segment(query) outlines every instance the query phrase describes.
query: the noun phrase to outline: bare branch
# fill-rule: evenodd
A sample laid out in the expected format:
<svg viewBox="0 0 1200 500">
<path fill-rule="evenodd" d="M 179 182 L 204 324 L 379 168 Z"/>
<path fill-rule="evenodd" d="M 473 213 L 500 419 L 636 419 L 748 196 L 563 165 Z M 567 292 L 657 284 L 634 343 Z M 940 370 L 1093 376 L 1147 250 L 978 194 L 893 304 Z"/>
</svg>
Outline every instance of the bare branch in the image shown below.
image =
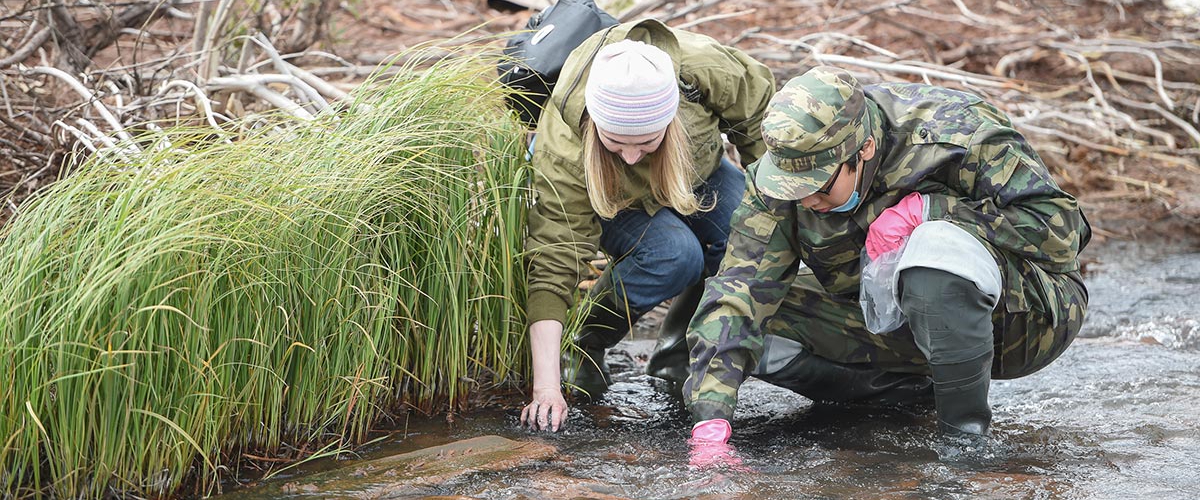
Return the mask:
<svg viewBox="0 0 1200 500">
<path fill-rule="evenodd" d="M 0 70 L 19 62 L 23 61 L 31 55 L 49 39 L 52 33 L 51 28 L 45 27 L 39 31 L 22 46 L 16 50 L 13 54 L 6 58 L 0 60 Z"/>
<path fill-rule="evenodd" d="M 719 20 L 739 17 L 757 12 L 757 9 L 749 9 L 747 10 L 722 14 L 717 14 L 704 17 L 685 23 L 675 26 L 678 29 L 689 29 L 704 23 Z"/>
<path fill-rule="evenodd" d="M 217 77 L 210 80 L 209 85 L 215 88 L 230 88 L 249 92 L 278 108 L 283 110 L 297 118 L 305 120 L 311 120 L 315 117 L 299 104 L 278 93 L 267 88 L 264 83 L 280 82 L 293 83 L 288 79 L 297 80 L 294 76 L 286 75 L 258 75 L 254 76 L 228 77 Z"/>
<path fill-rule="evenodd" d="M 1153 103 L 1144 103 L 1136 101 L 1119 96 L 1113 96 L 1114 100 L 1124 105 L 1140 109 L 1153 111 L 1181 129 L 1192 138 L 1193 143 L 1200 145 L 1200 131 L 1175 115 Z"/>
<path fill-rule="evenodd" d="M 56 68 L 41 66 L 30 69 L 30 73 L 37 74 L 44 74 L 53 76 L 68 84 L 69 87 L 83 97 L 85 101 L 91 104 L 101 116 L 109 125 L 119 137 L 132 143 L 132 138 L 125 130 L 121 123 L 101 101 L 89 90 L 75 78 L 64 72 Z"/>
<path fill-rule="evenodd" d="M 668 3 L 671 0 L 646 0 L 637 3 L 627 10 L 619 15 L 618 18 L 621 22 L 632 20 L 641 14 L 652 9 L 656 9 Z"/>
<path fill-rule="evenodd" d="M 1163 74 L 1162 65 L 1157 55 L 1150 51 L 1136 47 L 1114 47 L 1110 46 L 1104 47 L 1090 46 L 1086 50 L 1096 50 L 1108 52 L 1122 52 L 1133 53 L 1145 56 L 1152 61 L 1155 71 L 1155 80 L 1157 92 L 1169 109 L 1174 109 L 1174 104 L 1163 87 Z M 1067 51 L 1073 54 L 1079 54 L 1081 49 L 1063 44 L 1052 42 L 1048 42 L 1047 46 Z"/>
<path fill-rule="evenodd" d="M 895 73 L 916 75 L 926 78 L 935 78 L 963 83 L 977 86 L 998 88 L 1015 89 L 1024 88 L 1024 84 L 1019 83 L 1015 80 L 1007 79 L 998 79 L 984 75 L 974 74 L 949 68 L 941 69 L 926 68 L 906 63 L 882 63 L 850 57 L 830 54 L 813 54 L 813 58 L 823 63 L 851 65 Z"/>
<path fill-rule="evenodd" d="M 204 111 L 204 117 L 211 127 L 219 130 L 223 130 L 221 126 L 215 121 L 215 114 L 212 108 L 211 102 L 201 89 L 194 84 L 190 82 L 182 80 L 173 80 L 164 84 L 159 91 L 160 94 L 164 94 L 170 89 L 176 87 L 181 87 L 190 92 L 200 104 L 201 109 Z"/>
<path fill-rule="evenodd" d="M 19 123 L 5 115 L 0 114 L 0 121 L 15 130 L 19 131 L 20 135 L 28 137 L 46 148 L 52 147 L 54 143 L 52 138 L 40 132 L 36 131 L 31 128 Z"/>
</svg>

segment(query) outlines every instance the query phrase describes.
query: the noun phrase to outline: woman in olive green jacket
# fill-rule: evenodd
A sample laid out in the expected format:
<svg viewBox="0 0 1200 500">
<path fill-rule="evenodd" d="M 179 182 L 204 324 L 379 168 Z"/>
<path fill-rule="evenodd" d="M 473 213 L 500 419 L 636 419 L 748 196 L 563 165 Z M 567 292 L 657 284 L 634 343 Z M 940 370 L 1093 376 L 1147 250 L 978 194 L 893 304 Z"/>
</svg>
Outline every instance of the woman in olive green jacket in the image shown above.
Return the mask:
<svg viewBox="0 0 1200 500">
<path fill-rule="evenodd" d="M 667 27 L 656 20 L 620 24 L 593 35 L 570 55 L 539 120 L 533 156 L 535 201 L 529 215 L 528 256 L 528 304 L 534 379 L 532 402 L 523 410 L 521 421 L 537 429 L 557 430 L 568 412 L 560 385 L 564 381 L 594 397 L 610 384 L 603 352 L 620 341 L 640 315 L 678 294 L 663 326 L 677 331 L 651 362 L 651 374 L 682 381 L 688 360 L 682 335 L 699 299 L 703 278 L 713 273 L 725 251 L 730 217 L 744 190 L 744 175 L 724 155 L 722 133 L 735 145 L 743 162 L 750 163 L 765 153 L 760 131 L 762 113 L 775 90 L 771 71 L 738 50 L 721 45 L 709 37 Z M 614 259 L 590 293 L 591 307 L 575 340 L 581 351 L 570 351 L 560 364 L 561 334 L 578 283 L 598 246 Z"/>
</svg>

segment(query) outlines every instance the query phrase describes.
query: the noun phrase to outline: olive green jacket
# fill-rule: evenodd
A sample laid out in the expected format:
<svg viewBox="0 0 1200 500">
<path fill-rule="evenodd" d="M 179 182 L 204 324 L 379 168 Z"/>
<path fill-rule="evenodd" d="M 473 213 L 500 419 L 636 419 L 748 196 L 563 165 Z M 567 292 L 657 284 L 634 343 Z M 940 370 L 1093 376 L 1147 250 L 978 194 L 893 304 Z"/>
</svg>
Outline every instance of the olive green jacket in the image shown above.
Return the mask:
<svg viewBox="0 0 1200 500">
<path fill-rule="evenodd" d="M 1058 187 L 1040 158 L 1001 111 L 972 94 L 921 84 L 884 84 L 865 87 L 878 153 L 864 166 L 863 202 L 849 213 L 820 213 L 802 208 L 797 202 L 765 198 L 750 181 L 741 206 L 733 213 L 727 253 L 717 274 L 706 282 L 705 291 L 688 333 L 691 358 L 690 376 L 682 391 L 694 419 L 732 418 L 739 387 L 759 361 L 763 348 L 764 328 L 784 303 L 801 261 L 810 268 L 831 301 L 857 304 L 861 277 L 860 258 L 871 222 L 909 193 L 918 192 L 927 195 L 927 220 L 947 220 L 975 236 L 993 255 L 1004 279 L 1000 302 L 1004 312 L 1065 316 L 1073 304 L 1057 302 L 1052 280 L 1078 279 L 1078 254 L 1090 240 L 1091 229 L 1075 198 Z M 881 343 L 912 344 L 912 338 L 883 334 L 874 338 Z M 862 328 L 862 311 L 844 319 L 846 328 Z M 751 165 L 746 178 L 752 179 L 757 165 Z"/>
<path fill-rule="evenodd" d="M 669 28 L 656 20 L 621 24 L 593 35 L 572 52 L 540 117 L 533 160 L 535 202 L 529 213 L 527 238 L 529 295 L 526 313 L 530 323 L 549 318 L 563 322 L 580 278 L 586 270 L 586 260 L 596 255 L 601 226 L 589 200 L 582 163 L 585 114 L 584 90 L 592 61 L 600 47 L 625 39 L 644 41 L 665 51 L 675 63 L 680 82 L 680 107 L 678 111 L 690 141 L 697 176 L 691 183 L 696 188 L 716 170 L 723 152 L 722 131 L 737 148 L 746 164 L 765 154 L 760 128 L 763 111 L 775 90 L 773 76 L 767 68 L 736 49 L 727 47 L 704 35 Z M 633 207 L 654 214 L 660 209 L 651 192 L 649 162 L 646 158 L 627 169 L 622 190 L 635 201 Z"/>
</svg>

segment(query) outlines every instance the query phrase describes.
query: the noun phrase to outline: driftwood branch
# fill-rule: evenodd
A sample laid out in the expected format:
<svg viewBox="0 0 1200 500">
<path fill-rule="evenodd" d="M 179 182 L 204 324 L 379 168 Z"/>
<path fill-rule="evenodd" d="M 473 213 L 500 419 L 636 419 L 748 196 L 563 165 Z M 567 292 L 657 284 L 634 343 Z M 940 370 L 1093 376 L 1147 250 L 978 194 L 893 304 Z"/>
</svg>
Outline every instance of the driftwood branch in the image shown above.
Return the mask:
<svg viewBox="0 0 1200 500">
<path fill-rule="evenodd" d="M 0 60 L 0 69 L 6 68 L 12 65 L 23 61 L 29 57 L 39 48 L 47 42 L 51 38 L 52 32 L 52 28 L 46 27 L 40 30 L 23 45 L 15 50 L 13 54 Z"/>
<path fill-rule="evenodd" d="M 59 69 L 50 67 L 35 67 L 29 71 L 34 74 L 43 74 L 52 76 L 67 84 L 69 88 L 78 93 L 87 103 L 91 104 L 96 111 L 114 131 L 119 137 L 132 143 L 132 137 L 126 132 L 124 127 L 116 117 L 96 96 L 92 91 L 87 88 L 77 79 Z"/>
</svg>

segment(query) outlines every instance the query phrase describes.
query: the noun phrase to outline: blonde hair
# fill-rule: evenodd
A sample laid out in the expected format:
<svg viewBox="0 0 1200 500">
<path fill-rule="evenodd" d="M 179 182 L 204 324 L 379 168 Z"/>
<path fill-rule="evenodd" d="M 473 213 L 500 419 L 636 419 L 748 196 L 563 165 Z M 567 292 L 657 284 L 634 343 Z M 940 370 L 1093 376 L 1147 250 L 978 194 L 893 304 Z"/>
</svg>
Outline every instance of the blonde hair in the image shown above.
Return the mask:
<svg viewBox="0 0 1200 500">
<path fill-rule="evenodd" d="M 692 190 L 691 181 L 696 175 L 692 157 L 690 144 L 681 120 L 676 116 L 666 127 L 664 137 L 657 150 L 650 154 L 651 192 L 657 202 L 666 207 L 670 207 L 683 215 L 690 215 L 698 211 L 709 211 L 715 206 L 715 199 L 703 205 Z M 611 219 L 620 211 L 630 206 L 635 201 L 622 192 L 621 187 L 627 166 L 617 154 L 610 151 L 601 143 L 596 127 L 590 118 L 585 122 L 583 166 L 589 199 L 593 208 L 602 218 Z"/>
</svg>

